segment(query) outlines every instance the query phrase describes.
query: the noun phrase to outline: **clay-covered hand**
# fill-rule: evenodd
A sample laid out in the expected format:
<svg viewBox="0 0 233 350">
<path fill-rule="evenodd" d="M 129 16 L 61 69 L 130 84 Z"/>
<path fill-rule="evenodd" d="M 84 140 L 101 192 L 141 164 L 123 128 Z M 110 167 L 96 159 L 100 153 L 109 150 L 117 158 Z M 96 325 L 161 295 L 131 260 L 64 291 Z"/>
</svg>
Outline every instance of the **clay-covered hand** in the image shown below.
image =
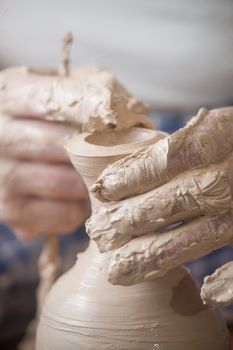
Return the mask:
<svg viewBox="0 0 233 350">
<path fill-rule="evenodd" d="M 73 168 L 64 150 L 64 144 L 71 133 L 77 132 L 77 123 L 72 125 L 69 121 L 71 112 L 69 110 L 66 115 L 61 111 L 61 123 L 57 114 L 52 122 L 52 114 L 58 111 L 53 103 L 52 92 L 60 82 L 53 71 L 33 72 L 26 68 L 12 68 L 0 72 L 0 208 L 0 220 L 10 226 L 20 238 L 29 239 L 40 233 L 48 234 L 69 232 L 83 223 L 88 214 L 88 196 L 86 188 L 81 179 Z M 59 97 L 65 97 L 67 91 L 67 99 L 74 90 L 64 88 L 64 94 Z"/>
<path fill-rule="evenodd" d="M 203 109 L 183 128 L 153 145 L 107 167 L 92 188 L 93 194 L 101 201 L 115 201 L 116 203 L 101 208 L 88 220 L 87 229 L 90 237 L 96 241 L 101 252 L 115 249 L 110 267 L 109 280 L 115 284 L 129 285 L 164 275 L 169 270 L 176 266 L 205 255 L 218 248 L 229 245 L 233 242 L 233 216 L 232 205 L 233 183 L 233 106 L 210 111 Z M 233 263 L 229 263 L 216 271 L 214 275 L 206 277 L 202 290 L 203 301 L 224 304 L 233 302 Z"/>
</svg>

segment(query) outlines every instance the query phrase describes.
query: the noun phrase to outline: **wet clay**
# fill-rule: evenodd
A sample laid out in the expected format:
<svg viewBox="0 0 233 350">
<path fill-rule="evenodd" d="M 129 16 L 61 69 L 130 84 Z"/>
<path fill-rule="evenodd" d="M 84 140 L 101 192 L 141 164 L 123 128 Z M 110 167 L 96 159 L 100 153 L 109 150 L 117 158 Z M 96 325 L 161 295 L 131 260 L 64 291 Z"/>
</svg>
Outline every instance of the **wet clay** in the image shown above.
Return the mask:
<svg viewBox="0 0 233 350">
<path fill-rule="evenodd" d="M 59 69 L 59 75 L 62 76 L 69 76 L 70 74 L 70 53 L 71 47 L 73 40 L 73 34 L 70 32 L 68 32 L 63 39 L 63 42 L 61 62 Z"/>
<path fill-rule="evenodd" d="M 150 350 L 154 349 L 169 350 L 228 350 L 230 345 L 226 328 L 222 320 L 214 309 L 203 305 L 199 295 L 199 290 L 185 269 L 180 267 L 170 272 L 161 278 L 127 287 L 121 286 L 114 286 L 108 282 L 109 266 L 112 256 L 112 252 L 100 253 L 95 243 L 91 242 L 87 250 L 78 256 L 78 260 L 74 267 L 57 281 L 50 291 L 43 308 L 37 334 L 37 350 L 135 350 Z M 95 134 L 82 134 L 71 140 L 66 147 L 72 162 L 83 178 L 88 188 L 92 185 L 96 178 L 107 165 L 155 141 L 157 137 L 156 131 L 135 128 L 128 131 L 130 135 L 116 133 L 107 143 L 107 136 L 102 132 L 102 136 Z M 94 213 L 103 204 L 91 195 L 92 209 Z"/>
<path fill-rule="evenodd" d="M 190 280 L 190 276 L 188 276 L 183 279 L 175 286 L 173 287 L 172 292 L 172 298 L 170 302 L 170 306 L 173 308 L 174 312 L 175 312 L 184 316 L 192 316 L 197 314 L 205 310 L 207 306 L 205 306 L 200 298 L 200 294 L 198 289 L 196 288 L 195 287 L 195 282 Z M 181 291 L 186 289 L 188 288 L 192 294 L 187 294 L 185 298 L 186 298 L 186 302 L 184 303 L 183 297 L 183 293 Z M 189 288 L 189 283 L 193 283 L 193 288 Z"/>
</svg>

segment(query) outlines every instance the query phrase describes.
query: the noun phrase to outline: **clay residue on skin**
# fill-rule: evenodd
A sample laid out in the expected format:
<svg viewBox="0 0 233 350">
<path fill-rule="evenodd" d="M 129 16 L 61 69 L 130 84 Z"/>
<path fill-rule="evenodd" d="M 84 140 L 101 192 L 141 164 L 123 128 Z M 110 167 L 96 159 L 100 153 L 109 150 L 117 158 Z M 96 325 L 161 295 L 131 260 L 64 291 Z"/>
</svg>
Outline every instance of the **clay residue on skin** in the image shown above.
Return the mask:
<svg viewBox="0 0 233 350">
<path fill-rule="evenodd" d="M 0 72 L 0 104 L 2 113 L 7 115 L 26 116 L 40 115 L 44 119 L 55 121 L 62 121 L 69 122 L 76 125 L 78 129 L 92 132 L 110 129 L 125 129 L 134 126 L 142 126 L 148 128 L 155 127 L 148 117 L 148 108 L 145 104 L 129 94 L 125 88 L 119 83 L 113 73 L 103 68 L 92 66 L 81 67 L 71 72 L 70 77 L 46 75 L 34 73 L 31 69 L 26 67 L 16 68 L 10 68 Z"/>
<path fill-rule="evenodd" d="M 90 217 L 86 224 L 87 233 L 97 244 L 100 251 L 102 252 L 118 248 L 138 236 L 144 235 L 177 222 L 201 215 L 215 215 L 220 214 L 232 207 L 232 201 L 231 192 L 224 172 L 213 167 L 207 172 L 205 170 L 193 171 L 191 177 L 185 174 L 162 186 L 152 191 L 118 203 L 107 207 L 102 207 Z"/>
<path fill-rule="evenodd" d="M 210 111 L 202 108 L 194 118 L 183 128 L 152 146 L 142 151 L 139 151 L 111 165 L 100 175 L 92 189 L 93 194 L 100 200 L 105 201 L 113 201 L 136 195 L 153 189 L 169 181 L 174 177 L 187 170 L 203 167 L 220 162 L 233 150 L 233 142 L 232 138 L 233 128 L 233 108 L 229 107 Z M 217 146 L 221 144 L 221 147 Z"/>
<path fill-rule="evenodd" d="M 233 303 L 233 262 L 229 262 L 224 265 L 216 270 L 212 275 L 205 277 L 203 285 L 201 291 L 201 297 L 204 302 L 211 305 L 218 306 L 224 306 L 229 305 Z"/>
<path fill-rule="evenodd" d="M 133 240 L 114 252 L 112 256 L 109 268 L 109 281 L 114 284 L 125 285 L 129 285 L 163 276 L 170 270 L 179 265 L 206 255 L 212 251 L 227 245 L 233 238 L 232 225 L 233 224 L 231 210 L 221 216 L 212 216 L 200 218 L 191 221 L 187 224 L 163 233 L 153 233 Z"/>
</svg>

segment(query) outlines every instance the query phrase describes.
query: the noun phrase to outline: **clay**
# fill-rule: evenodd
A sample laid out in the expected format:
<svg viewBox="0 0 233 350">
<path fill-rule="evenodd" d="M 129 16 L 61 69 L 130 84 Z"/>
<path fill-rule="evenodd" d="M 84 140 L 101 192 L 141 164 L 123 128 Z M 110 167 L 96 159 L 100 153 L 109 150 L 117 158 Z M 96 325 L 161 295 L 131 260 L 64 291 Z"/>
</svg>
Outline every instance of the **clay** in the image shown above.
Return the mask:
<svg viewBox="0 0 233 350">
<path fill-rule="evenodd" d="M 56 282 L 45 301 L 38 328 L 36 350 L 99 350 L 103 349 L 122 350 L 150 350 L 154 349 L 173 350 L 228 350 L 230 345 L 228 335 L 223 322 L 214 309 L 203 305 L 199 295 L 199 290 L 185 269 L 179 267 L 161 278 L 127 287 L 119 286 L 114 286 L 108 282 L 109 265 L 112 257 L 112 252 L 100 254 L 94 242 L 91 242 L 88 249 L 78 256 L 77 262 L 73 268 Z M 132 129 L 120 135 L 117 131 L 111 138 L 104 134 L 82 134 L 71 140 L 66 147 L 68 151 L 72 162 L 83 177 L 88 189 L 92 185 L 98 175 L 107 165 L 144 146 L 154 142 L 157 136 L 156 132 L 143 129 Z M 91 196 L 93 213 L 102 205 L 99 201 Z"/>
<path fill-rule="evenodd" d="M 71 47 L 73 40 L 73 36 L 71 32 L 68 32 L 63 39 L 63 44 L 61 62 L 59 71 L 59 75 L 62 76 L 69 76 L 70 74 L 70 53 Z"/>
<path fill-rule="evenodd" d="M 233 262 L 231 261 L 219 268 L 210 276 L 205 277 L 204 282 L 202 286 L 201 293 L 202 300 L 206 303 L 213 305 L 219 305 L 224 306 L 229 305 L 233 303 Z"/>
</svg>

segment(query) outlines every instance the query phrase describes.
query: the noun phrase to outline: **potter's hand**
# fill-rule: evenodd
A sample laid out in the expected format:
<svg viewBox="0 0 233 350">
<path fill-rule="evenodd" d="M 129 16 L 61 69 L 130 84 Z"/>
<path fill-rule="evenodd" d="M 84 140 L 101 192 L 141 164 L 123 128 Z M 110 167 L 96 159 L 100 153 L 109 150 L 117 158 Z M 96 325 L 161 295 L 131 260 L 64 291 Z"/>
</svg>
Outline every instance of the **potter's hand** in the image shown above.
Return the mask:
<svg viewBox="0 0 233 350">
<path fill-rule="evenodd" d="M 21 238 L 30 238 L 39 233 L 54 233 L 69 232 L 83 223 L 87 215 L 87 191 L 81 179 L 71 165 L 65 153 L 63 146 L 68 136 L 76 130 L 76 125 L 72 126 L 66 121 L 71 119 L 71 112 L 61 113 L 62 123 L 57 120 L 52 122 L 45 119 L 52 119 L 52 113 L 58 113 L 59 106 L 52 103 L 52 90 L 58 83 L 57 78 L 45 72 L 41 75 L 31 73 L 27 70 L 14 68 L 0 72 L 0 209 L 0 220 L 10 225 Z M 68 98 L 74 90 L 68 92 Z"/>
<path fill-rule="evenodd" d="M 201 109 L 196 117 L 191 120 L 186 127 L 165 138 L 148 148 L 111 165 L 105 170 L 92 188 L 94 195 L 102 201 L 122 201 L 94 213 L 87 225 L 88 233 L 97 243 L 101 251 L 117 249 L 113 256 L 111 265 L 109 278 L 112 283 L 127 285 L 161 276 L 176 266 L 205 255 L 218 248 L 231 244 L 233 240 L 233 219 L 232 204 L 233 182 L 233 107 L 209 111 Z M 233 268 L 232 263 L 223 267 L 212 276 L 206 278 L 202 291 L 202 298 L 209 302 L 219 302 L 223 304 L 233 301 Z M 180 225 L 171 227 L 164 233 L 158 233 L 159 229 L 180 223 Z M 221 295 L 222 287 L 225 283 L 227 292 Z"/>
</svg>

